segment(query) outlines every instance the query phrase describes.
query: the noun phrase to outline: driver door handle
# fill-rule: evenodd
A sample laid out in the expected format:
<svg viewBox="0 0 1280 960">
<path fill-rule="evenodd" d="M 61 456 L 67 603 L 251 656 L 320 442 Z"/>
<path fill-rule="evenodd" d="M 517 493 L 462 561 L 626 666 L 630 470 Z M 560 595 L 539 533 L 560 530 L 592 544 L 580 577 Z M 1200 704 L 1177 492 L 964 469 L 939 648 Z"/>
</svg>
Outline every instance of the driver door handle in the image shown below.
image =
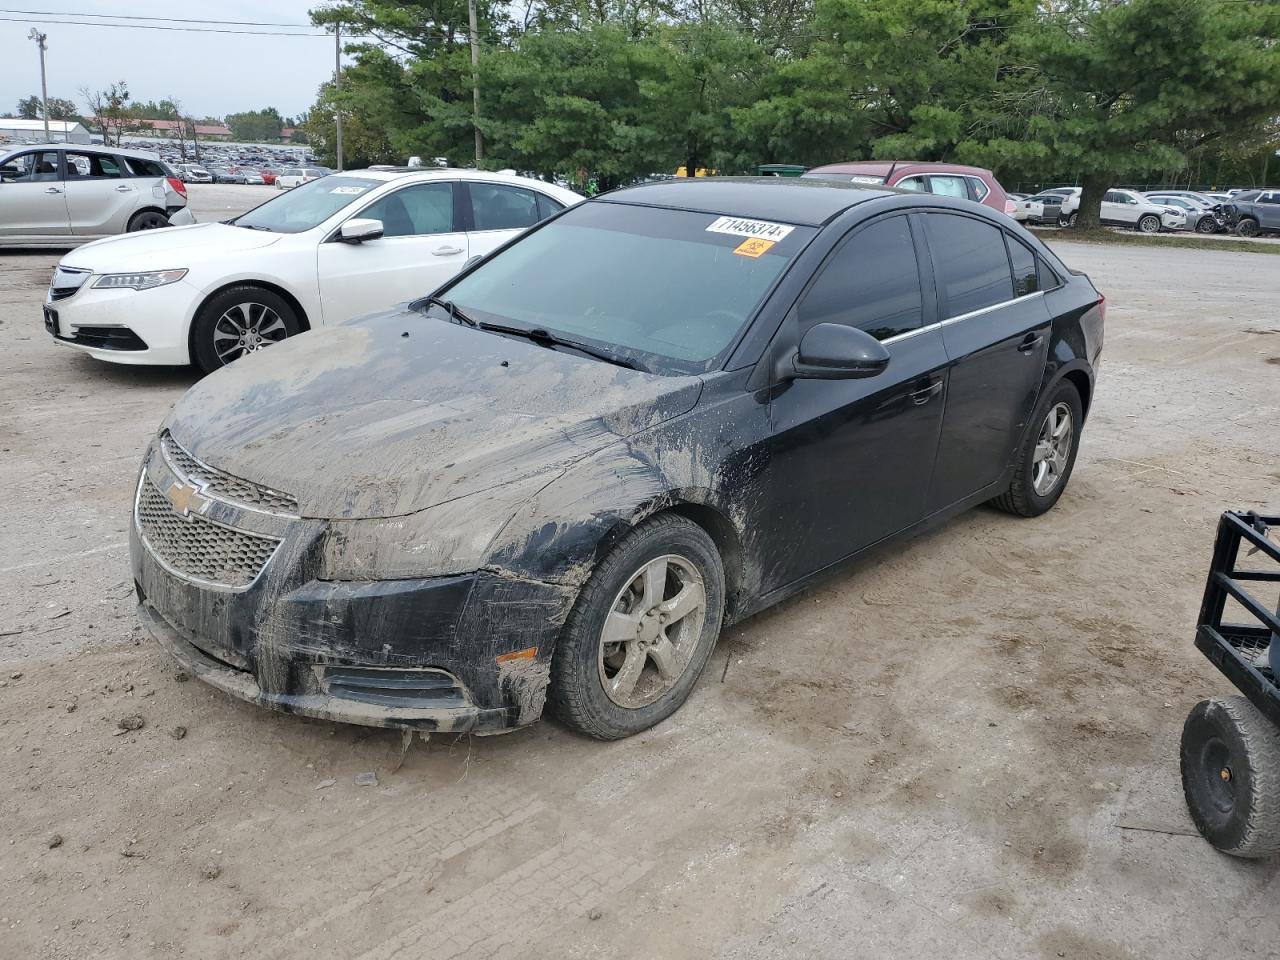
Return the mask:
<svg viewBox="0 0 1280 960">
<path fill-rule="evenodd" d="M 114 188 L 118 192 L 131 192 L 133 188 L 127 185 L 119 185 Z"/>
<path fill-rule="evenodd" d="M 916 405 L 923 405 L 927 403 L 936 395 L 940 393 L 943 387 L 943 382 L 940 378 L 933 381 L 925 387 L 911 391 L 906 396 Z"/>
<path fill-rule="evenodd" d="M 441 246 L 432 251 L 433 255 L 438 256 L 450 256 L 460 254 L 464 252 L 461 248 L 450 246 Z"/>
<path fill-rule="evenodd" d="M 1028 334 L 1019 345 L 1018 350 L 1023 353 L 1030 354 L 1043 342 L 1044 338 L 1042 335 Z"/>
</svg>

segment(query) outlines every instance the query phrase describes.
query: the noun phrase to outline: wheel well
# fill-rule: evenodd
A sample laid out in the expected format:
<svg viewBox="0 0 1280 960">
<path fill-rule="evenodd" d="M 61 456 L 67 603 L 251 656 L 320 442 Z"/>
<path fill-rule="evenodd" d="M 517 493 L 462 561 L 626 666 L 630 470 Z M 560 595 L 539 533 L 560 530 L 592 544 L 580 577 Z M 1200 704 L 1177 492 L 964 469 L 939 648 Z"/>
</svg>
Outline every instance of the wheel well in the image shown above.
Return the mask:
<svg viewBox="0 0 1280 960">
<path fill-rule="evenodd" d="M 1091 386 L 1087 374 L 1081 370 L 1071 370 L 1064 375 L 1064 379 L 1071 383 L 1077 390 L 1081 399 L 1082 412 L 1087 418 L 1091 397 Z"/>
<path fill-rule="evenodd" d="M 674 513 L 691 521 L 703 529 L 712 539 L 720 553 L 725 575 L 726 618 L 730 620 L 734 618 L 737 596 L 742 580 L 742 547 L 736 530 L 731 522 L 717 509 L 701 504 L 687 502 L 674 505 L 654 515 L 659 516 L 665 513 Z"/>
<path fill-rule="evenodd" d="M 201 312 L 211 300 L 230 288 L 238 286 L 255 286 L 272 292 L 283 298 L 294 310 L 298 318 L 302 333 L 311 329 L 307 314 L 295 296 L 284 288 L 267 281 L 252 279 L 231 281 L 211 291 L 200 303 L 193 315 L 189 331 L 189 353 L 192 363 L 195 364 L 195 355 L 193 350 L 195 322 Z"/>
<path fill-rule="evenodd" d="M 140 215 L 144 213 L 158 213 L 168 218 L 168 213 L 165 208 L 150 205 L 136 210 L 130 215 L 126 226 L 131 223 Z"/>
</svg>

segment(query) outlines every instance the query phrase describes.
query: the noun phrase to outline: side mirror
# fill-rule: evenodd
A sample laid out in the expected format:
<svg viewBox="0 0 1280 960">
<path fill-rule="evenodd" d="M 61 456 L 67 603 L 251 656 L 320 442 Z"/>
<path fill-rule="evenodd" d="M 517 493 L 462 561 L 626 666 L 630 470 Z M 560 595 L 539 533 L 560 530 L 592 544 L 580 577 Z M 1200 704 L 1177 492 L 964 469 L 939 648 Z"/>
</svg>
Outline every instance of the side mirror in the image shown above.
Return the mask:
<svg viewBox="0 0 1280 960">
<path fill-rule="evenodd" d="M 784 358 L 780 374 L 787 379 L 857 379 L 877 376 L 887 368 L 891 358 L 889 353 L 879 341 L 861 329 L 837 323 L 819 323 L 810 328 L 804 335 L 797 350 L 788 358 Z"/>
<path fill-rule="evenodd" d="M 384 232 L 384 226 L 382 220 L 355 218 L 346 221 L 341 226 L 339 232 L 339 238 L 342 242 L 356 244 L 380 238 Z"/>
</svg>

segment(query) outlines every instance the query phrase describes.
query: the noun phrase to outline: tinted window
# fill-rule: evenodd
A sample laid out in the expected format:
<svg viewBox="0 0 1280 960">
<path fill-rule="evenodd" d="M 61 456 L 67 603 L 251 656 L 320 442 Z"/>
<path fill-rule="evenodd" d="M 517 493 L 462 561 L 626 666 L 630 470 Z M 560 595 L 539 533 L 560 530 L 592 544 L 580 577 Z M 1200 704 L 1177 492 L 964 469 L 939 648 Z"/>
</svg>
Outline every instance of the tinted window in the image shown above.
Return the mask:
<svg viewBox="0 0 1280 960">
<path fill-rule="evenodd" d="M 919 327 L 922 323 L 922 298 L 916 257 L 907 217 L 897 216 L 872 223 L 841 244 L 822 268 L 819 275 L 799 304 L 799 319 L 802 330 L 824 321 L 859 327 L 881 340 Z"/>
<path fill-rule="evenodd" d="M 968 189 L 964 178 L 957 176 L 931 176 L 929 179 L 931 192 L 939 195 L 955 197 L 963 199 L 970 199 Z"/>
<path fill-rule="evenodd" d="M 594 344 L 610 352 L 639 359 L 644 366 L 657 372 L 698 372 L 712 368 L 754 312 L 762 296 L 815 231 L 807 227 L 780 225 L 784 235 L 773 243 L 711 228 L 724 219 L 711 214 L 603 202 L 574 206 L 547 226 L 528 234 L 448 288 L 445 294 L 473 319 L 540 328 Z"/>
<path fill-rule="evenodd" d="M 66 155 L 67 179 L 88 178 L 118 178 L 122 176 L 123 172 L 119 163 L 115 157 L 93 153 L 77 153 L 68 151 Z"/>
<path fill-rule="evenodd" d="M 22 154 L 7 160 L 5 166 L 13 168 L 15 172 L 7 172 L 2 175 L 5 182 L 34 182 L 53 181 L 59 179 L 57 153 L 52 150 Z"/>
<path fill-rule="evenodd" d="M 927 214 L 926 229 L 939 295 L 944 302 L 946 317 L 954 317 L 1013 299 L 1013 290 L 1009 261 L 1005 248 L 1002 231 L 992 225 L 970 217 L 942 214 Z"/>
<path fill-rule="evenodd" d="M 473 182 L 470 187 L 474 229 L 478 231 L 501 229 L 511 229 L 528 227 L 538 222 L 539 218 L 536 196 L 532 191 L 507 185 Z"/>
<path fill-rule="evenodd" d="M 925 182 L 924 177 L 908 177 L 893 185 L 894 186 L 901 189 L 922 192 L 928 192 Z"/>
<path fill-rule="evenodd" d="M 990 191 L 986 184 L 981 179 L 974 177 L 969 177 L 968 181 L 973 193 L 974 199 L 980 202 L 985 198 Z"/>
<path fill-rule="evenodd" d="M 1013 270 L 1014 296 L 1022 296 L 1034 292 L 1040 288 L 1037 270 L 1037 259 L 1033 252 L 1018 240 L 1006 235 L 1009 253 Z"/>
<path fill-rule="evenodd" d="M 536 197 L 539 219 L 545 219 L 565 208 L 564 205 L 559 202 L 539 193 Z"/>
<path fill-rule="evenodd" d="M 1270 204 L 1280 204 L 1280 194 L 1273 193 L 1261 194 L 1258 202 Z"/>
<path fill-rule="evenodd" d="M 453 184 L 449 182 L 434 182 L 411 186 L 379 199 L 358 214 L 360 218 L 378 219 L 384 223 L 384 237 L 412 236 L 454 232 L 453 203 Z"/>
<path fill-rule="evenodd" d="M 128 174 L 137 177 L 165 177 L 169 175 L 163 164 L 157 161 L 147 159 L 128 157 L 120 157 Z"/>
</svg>

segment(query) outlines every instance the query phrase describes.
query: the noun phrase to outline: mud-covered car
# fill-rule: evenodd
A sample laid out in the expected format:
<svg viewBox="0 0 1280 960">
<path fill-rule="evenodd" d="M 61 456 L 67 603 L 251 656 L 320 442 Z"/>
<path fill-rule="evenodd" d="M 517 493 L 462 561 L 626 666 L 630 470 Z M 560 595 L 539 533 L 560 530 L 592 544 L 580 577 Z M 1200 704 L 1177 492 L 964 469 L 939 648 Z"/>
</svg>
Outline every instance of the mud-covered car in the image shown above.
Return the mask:
<svg viewBox="0 0 1280 960">
<path fill-rule="evenodd" d="M 777 602 L 864 552 L 988 501 L 1023 517 L 1044 513 L 1061 497 L 1074 463 L 1102 344 L 1103 300 L 1091 284 L 1010 219 L 963 200 L 818 180 L 680 180 L 622 190 L 566 210 L 468 269 L 431 296 L 372 316 L 295 337 L 209 376 L 179 401 L 147 450 L 137 489 L 131 552 L 141 618 L 156 638 L 195 675 L 234 695 L 283 711 L 365 724 L 445 731 L 499 732 L 534 721 L 548 698 L 568 725 L 601 739 L 630 735 L 670 715 L 689 695 L 723 627 Z M 842 641 L 856 652 L 856 625 Z"/>
</svg>

